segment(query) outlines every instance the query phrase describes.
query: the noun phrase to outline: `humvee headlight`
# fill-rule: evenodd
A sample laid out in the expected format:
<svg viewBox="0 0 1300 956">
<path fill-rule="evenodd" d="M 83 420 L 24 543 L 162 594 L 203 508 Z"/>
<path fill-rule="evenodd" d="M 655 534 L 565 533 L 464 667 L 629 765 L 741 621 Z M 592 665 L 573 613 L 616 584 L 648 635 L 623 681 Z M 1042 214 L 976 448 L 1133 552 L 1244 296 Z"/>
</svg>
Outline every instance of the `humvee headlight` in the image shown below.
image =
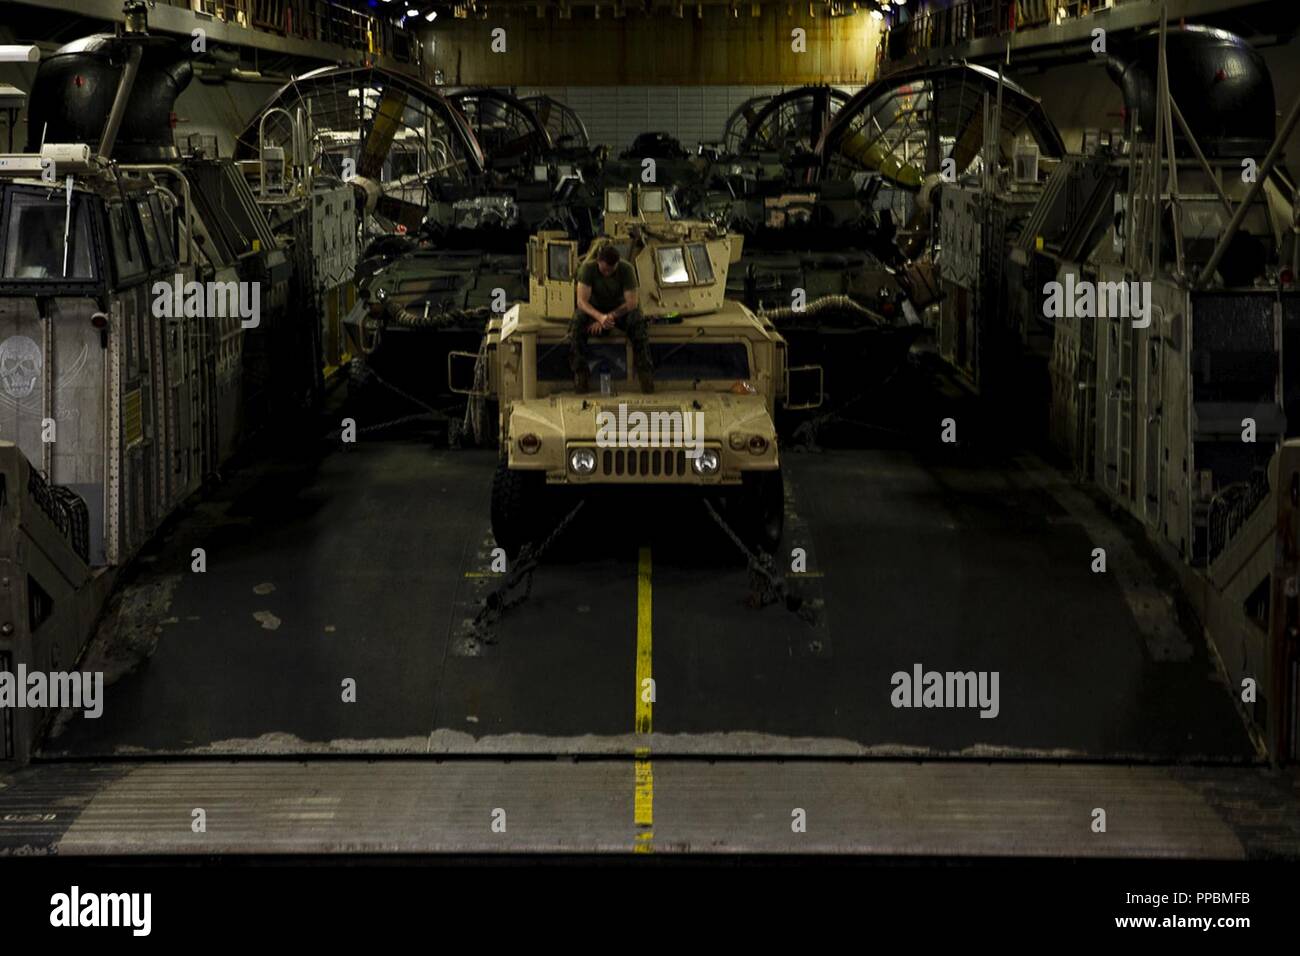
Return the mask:
<svg viewBox="0 0 1300 956">
<path fill-rule="evenodd" d="M 719 460 L 717 451 L 710 449 L 706 449 L 701 451 L 700 455 L 694 459 L 692 465 L 695 472 L 702 476 L 708 476 L 716 473 L 719 465 Z"/>
<path fill-rule="evenodd" d="M 589 475 L 594 471 L 596 463 L 596 454 L 591 448 L 579 448 L 572 451 L 569 458 L 571 470 L 577 475 Z"/>
<path fill-rule="evenodd" d="M 535 454 L 540 450 L 541 442 L 540 437 L 532 433 L 523 434 L 519 439 L 519 447 L 522 452 L 530 455 Z"/>
<path fill-rule="evenodd" d="M 756 454 L 761 454 L 767 450 L 768 444 L 767 439 L 760 435 L 755 435 L 749 438 L 748 447 L 751 453 Z"/>
</svg>

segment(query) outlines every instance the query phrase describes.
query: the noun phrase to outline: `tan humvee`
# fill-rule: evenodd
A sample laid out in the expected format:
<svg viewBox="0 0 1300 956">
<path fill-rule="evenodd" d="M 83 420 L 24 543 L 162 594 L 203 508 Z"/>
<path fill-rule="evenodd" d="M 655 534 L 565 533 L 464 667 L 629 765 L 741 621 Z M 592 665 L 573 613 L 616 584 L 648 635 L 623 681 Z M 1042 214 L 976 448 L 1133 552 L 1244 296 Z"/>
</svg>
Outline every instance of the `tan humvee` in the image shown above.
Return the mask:
<svg viewBox="0 0 1300 956">
<path fill-rule="evenodd" d="M 644 395 L 635 381 L 630 343 L 621 331 L 590 337 L 591 391 L 577 395 L 570 365 L 569 328 L 576 311 L 577 243 L 561 232 L 541 232 L 528 241 L 529 299 L 490 321 L 480 356 L 457 352 L 448 363 L 475 358 L 486 365 L 486 395 L 498 402 L 500 458 L 492 493 L 492 527 L 497 543 L 510 554 L 550 530 L 542 502 L 548 488 L 590 489 L 596 486 L 688 486 L 717 496 L 730 526 L 751 544 L 774 549 L 782 533 L 784 499 L 774 415 L 777 407 L 810 408 L 821 404 L 821 368 L 789 368 L 785 341 L 770 322 L 724 296 L 728 267 L 740 258 L 742 238 L 707 222 L 669 220 L 662 189 L 630 187 L 606 192 L 605 236 L 591 244 L 590 259 L 604 242 L 613 242 L 637 271 L 640 309 L 647 319 L 656 390 Z M 790 403 L 791 375 L 810 400 Z"/>
</svg>

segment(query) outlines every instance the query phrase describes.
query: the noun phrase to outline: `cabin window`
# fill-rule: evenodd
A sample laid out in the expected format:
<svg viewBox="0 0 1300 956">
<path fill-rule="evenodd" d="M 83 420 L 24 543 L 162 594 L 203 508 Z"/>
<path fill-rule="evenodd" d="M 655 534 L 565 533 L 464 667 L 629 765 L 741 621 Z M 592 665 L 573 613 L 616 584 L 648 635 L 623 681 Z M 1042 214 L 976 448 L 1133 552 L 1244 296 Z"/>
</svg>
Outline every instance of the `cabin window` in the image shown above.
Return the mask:
<svg viewBox="0 0 1300 956">
<path fill-rule="evenodd" d="M 547 246 L 548 264 L 548 278 L 555 280 L 568 280 L 573 278 L 571 267 L 571 246 L 566 243 L 551 243 Z"/>
<path fill-rule="evenodd" d="M 171 208 L 158 194 L 152 194 L 148 201 L 153 214 L 153 219 L 161 250 L 163 264 L 171 267 L 176 265 L 177 259 L 175 239 L 173 232 L 173 223 L 174 219 Z"/>
<path fill-rule="evenodd" d="M 167 264 L 163 251 L 162 242 L 160 236 L 161 222 L 156 218 L 148 199 L 139 201 L 135 204 L 144 236 L 149 263 L 153 269 L 161 268 Z"/>
<path fill-rule="evenodd" d="M 7 208 L 4 236 L 3 279 L 24 280 L 94 280 L 95 274 L 90 205 L 83 195 L 76 193 L 72 196 L 70 217 L 64 194 L 59 192 L 32 192 L 10 191 Z M 66 251 L 64 240 L 65 228 L 67 232 Z"/>
<path fill-rule="evenodd" d="M 606 190 L 605 211 L 608 213 L 624 213 L 628 212 L 628 195 L 625 191 L 619 190 Z"/>
<path fill-rule="evenodd" d="M 107 206 L 110 236 L 118 284 L 126 284 L 142 276 L 147 270 L 138 235 L 130 208 L 121 202 Z"/>
<path fill-rule="evenodd" d="M 702 284 L 711 283 L 714 279 L 714 274 L 708 254 L 707 247 L 704 243 L 694 243 L 687 246 L 691 259 L 691 263 L 697 283 Z"/>
<path fill-rule="evenodd" d="M 659 247 L 656 254 L 661 283 L 667 285 L 689 284 L 691 280 L 686 266 L 683 248 L 679 246 Z"/>
<path fill-rule="evenodd" d="M 640 212 L 645 213 L 661 213 L 663 209 L 664 194 L 662 190 L 642 190 L 639 197 Z"/>
</svg>

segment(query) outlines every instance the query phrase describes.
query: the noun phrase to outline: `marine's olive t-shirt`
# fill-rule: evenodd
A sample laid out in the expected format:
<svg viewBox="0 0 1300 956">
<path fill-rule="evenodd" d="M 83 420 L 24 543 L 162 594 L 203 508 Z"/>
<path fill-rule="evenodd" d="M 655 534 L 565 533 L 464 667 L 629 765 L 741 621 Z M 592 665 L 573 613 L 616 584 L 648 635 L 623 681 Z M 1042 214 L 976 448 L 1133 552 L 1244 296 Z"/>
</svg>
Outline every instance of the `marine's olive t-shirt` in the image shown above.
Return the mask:
<svg viewBox="0 0 1300 956">
<path fill-rule="evenodd" d="M 596 261 L 587 262 L 581 268 L 578 275 L 578 281 L 591 287 L 590 304 L 599 311 L 607 313 L 616 309 L 624 303 L 624 291 L 637 289 L 636 273 L 631 264 L 625 260 L 620 260 L 612 274 L 607 277 L 602 274 Z"/>
</svg>

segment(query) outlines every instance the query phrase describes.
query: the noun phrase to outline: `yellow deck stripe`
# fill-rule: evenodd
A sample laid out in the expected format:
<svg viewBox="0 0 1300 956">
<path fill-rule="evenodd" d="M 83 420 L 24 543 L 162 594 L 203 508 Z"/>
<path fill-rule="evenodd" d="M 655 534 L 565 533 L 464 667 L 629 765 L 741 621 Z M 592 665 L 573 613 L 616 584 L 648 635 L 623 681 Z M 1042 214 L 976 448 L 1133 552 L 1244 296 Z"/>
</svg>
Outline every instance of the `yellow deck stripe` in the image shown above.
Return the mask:
<svg viewBox="0 0 1300 956">
<path fill-rule="evenodd" d="M 653 701 L 645 699 L 646 680 L 651 678 L 652 650 L 652 618 L 651 555 L 649 547 L 642 547 L 639 552 L 637 594 L 637 636 L 635 732 L 638 736 L 651 734 Z M 653 851 L 653 801 L 654 793 L 653 770 L 648 746 L 636 747 L 634 805 L 634 820 L 637 828 L 633 852 L 646 853 Z"/>
</svg>

